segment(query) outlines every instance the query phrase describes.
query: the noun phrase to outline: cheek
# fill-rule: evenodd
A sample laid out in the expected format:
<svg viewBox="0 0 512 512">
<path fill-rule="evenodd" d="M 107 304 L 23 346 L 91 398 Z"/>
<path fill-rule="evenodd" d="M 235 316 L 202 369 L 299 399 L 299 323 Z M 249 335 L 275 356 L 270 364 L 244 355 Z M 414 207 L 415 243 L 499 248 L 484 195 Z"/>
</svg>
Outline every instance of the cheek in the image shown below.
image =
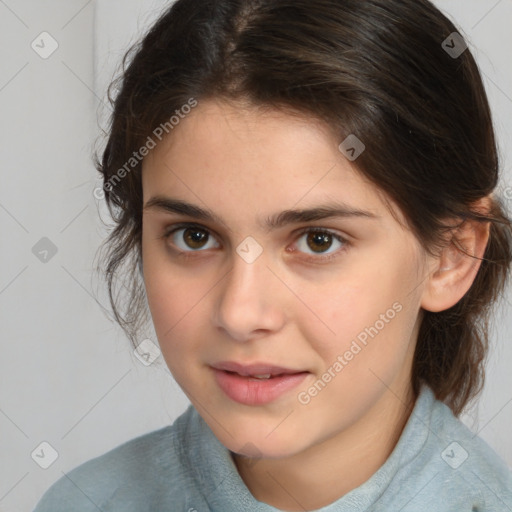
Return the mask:
<svg viewBox="0 0 512 512">
<path fill-rule="evenodd" d="M 419 310 L 419 292 L 411 293 L 417 284 L 417 270 L 412 253 L 400 259 L 396 258 L 396 251 L 387 258 L 382 252 L 378 260 L 368 261 L 361 260 L 343 271 L 343 275 L 336 278 L 333 283 L 323 283 L 319 286 L 311 286 L 305 291 L 306 303 L 315 314 L 309 312 L 302 323 L 305 337 L 309 339 L 327 367 L 335 363 L 338 357 L 346 354 L 350 361 L 347 367 L 348 373 L 364 371 L 368 374 L 368 367 L 384 370 L 393 367 L 404 358 L 413 334 L 413 329 Z"/>
<path fill-rule="evenodd" d="M 148 303 L 161 352 L 167 366 L 175 379 L 185 392 L 194 390 L 190 388 L 190 379 L 193 374 L 195 380 L 201 378 L 191 370 L 197 367 L 197 360 L 201 353 L 201 341 L 207 333 L 201 322 L 199 315 L 203 314 L 202 310 L 204 306 L 201 299 L 204 294 L 190 286 L 189 280 L 185 283 L 183 278 L 175 277 L 169 278 L 158 274 L 153 281 L 149 276 L 147 288 Z"/>
<path fill-rule="evenodd" d="M 148 303 L 157 335 L 161 344 L 167 344 L 176 342 L 176 333 L 182 333 L 185 327 L 191 323 L 191 319 L 196 319 L 201 308 L 200 304 L 210 288 L 203 283 L 194 283 L 195 279 L 179 277 L 176 273 L 171 276 L 155 272 L 153 279 L 150 271 L 146 279 L 146 291 L 148 299 Z"/>
<path fill-rule="evenodd" d="M 336 348 L 341 340 L 348 340 L 356 336 L 367 327 L 379 319 L 379 315 L 391 307 L 398 294 L 396 290 L 389 289 L 392 284 L 378 279 L 368 272 L 360 272 L 350 269 L 337 276 L 331 283 L 324 283 L 318 286 L 313 283 L 304 292 L 305 304 L 310 312 L 302 318 L 307 318 L 310 329 L 315 330 L 325 341 L 325 348 Z"/>
<path fill-rule="evenodd" d="M 170 255 L 167 251 L 165 240 L 156 239 L 157 233 L 148 228 L 143 234 L 142 253 L 145 288 L 149 306 L 157 334 L 163 335 L 175 326 L 183 318 L 189 313 L 205 294 L 209 288 L 207 279 L 197 272 L 192 272 L 177 264 L 172 262 Z"/>
<path fill-rule="evenodd" d="M 181 272 L 179 267 L 170 263 L 165 256 L 165 251 L 154 247 L 148 247 L 143 245 L 144 281 L 148 303 L 156 333 L 163 353 L 170 350 L 181 350 L 179 340 L 183 338 L 184 327 L 190 322 L 190 318 L 197 314 L 198 306 L 210 288 L 203 278 L 189 273 Z"/>
</svg>

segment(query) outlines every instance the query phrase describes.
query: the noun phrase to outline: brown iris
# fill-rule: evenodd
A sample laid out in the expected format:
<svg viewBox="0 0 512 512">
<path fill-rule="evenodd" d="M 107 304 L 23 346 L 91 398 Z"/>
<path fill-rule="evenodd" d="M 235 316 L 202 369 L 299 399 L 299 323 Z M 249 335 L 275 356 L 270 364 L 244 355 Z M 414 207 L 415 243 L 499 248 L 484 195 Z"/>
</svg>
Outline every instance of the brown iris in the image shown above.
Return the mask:
<svg viewBox="0 0 512 512">
<path fill-rule="evenodd" d="M 327 233 L 313 232 L 309 232 L 307 238 L 307 244 L 313 251 L 318 252 L 323 252 L 328 249 L 329 249 L 332 244 L 332 236 Z"/>
<path fill-rule="evenodd" d="M 183 233 L 183 237 L 186 243 L 190 248 L 195 249 L 199 249 L 208 241 L 209 235 L 204 231 L 200 229 L 196 228 L 186 228 Z"/>
</svg>

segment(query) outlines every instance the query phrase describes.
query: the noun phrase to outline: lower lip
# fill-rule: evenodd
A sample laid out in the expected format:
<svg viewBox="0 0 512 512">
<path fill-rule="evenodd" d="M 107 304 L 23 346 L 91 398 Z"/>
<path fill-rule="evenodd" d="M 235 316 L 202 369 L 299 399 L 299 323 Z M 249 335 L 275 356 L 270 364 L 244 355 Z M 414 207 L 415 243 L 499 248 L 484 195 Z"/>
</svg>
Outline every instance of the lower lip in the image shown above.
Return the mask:
<svg viewBox="0 0 512 512">
<path fill-rule="evenodd" d="M 215 377 L 218 385 L 230 399 L 242 404 L 249 405 L 260 405 L 269 403 L 275 400 L 283 394 L 300 384 L 309 373 L 305 372 L 294 374 L 286 374 L 266 379 L 258 379 L 247 377 L 221 370 L 214 369 Z"/>
</svg>

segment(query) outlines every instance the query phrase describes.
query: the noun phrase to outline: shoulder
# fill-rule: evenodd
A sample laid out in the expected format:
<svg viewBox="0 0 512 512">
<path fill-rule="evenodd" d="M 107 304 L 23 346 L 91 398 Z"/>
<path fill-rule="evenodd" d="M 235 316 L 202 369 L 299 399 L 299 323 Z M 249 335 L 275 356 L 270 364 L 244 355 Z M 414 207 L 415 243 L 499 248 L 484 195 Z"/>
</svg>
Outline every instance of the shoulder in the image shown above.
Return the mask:
<svg viewBox="0 0 512 512">
<path fill-rule="evenodd" d="M 512 473 L 506 464 L 483 439 L 469 429 L 461 420 L 456 417 L 448 406 L 435 398 L 431 390 L 427 387 L 424 391 L 422 403 L 423 414 L 420 428 L 418 418 L 416 428 L 421 429 L 425 432 L 425 441 L 422 448 L 414 459 L 404 467 L 403 481 L 414 479 L 417 489 L 424 488 L 422 501 L 441 510 L 465 510 L 479 512 L 495 510 L 512 510 Z"/>
<path fill-rule="evenodd" d="M 172 487 L 185 488 L 193 484 L 187 456 L 183 451 L 188 430 L 195 417 L 194 410 L 191 405 L 172 425 L 153 431 L 130 440 L 99 456 L 83 463 L 62 477 L 47 491 L 39 502 L 34 512 L 55 512 L 72 510 L 83 512 L 102 510 L 113 510 L 112 505 L 114 501 L 118 510 L 122 503 L 126 503 L 126 511 L 151 510 L 151 499 L 160 505 L 166 497 L 162 493 L 172 491 Z"/>
<path fill-rule="evenodd" d="M 456 417 L 448 406 L 438 400 L 434 400 L 433 405 L 431 427 L 433 436 L 437 437 L 437 445 L 444 448 L 440 457 L 451 467 L 456 466 L 461 467 L 468 461 L 467 467 L 473 469 L 478 468 L 481 474 L 489 473 L 499 480 L 508 483 L 511 472 L 504 460 L 500 458 L 497 454 L 479 435 L 468 428 L 461 420 Z"/>
</svg>

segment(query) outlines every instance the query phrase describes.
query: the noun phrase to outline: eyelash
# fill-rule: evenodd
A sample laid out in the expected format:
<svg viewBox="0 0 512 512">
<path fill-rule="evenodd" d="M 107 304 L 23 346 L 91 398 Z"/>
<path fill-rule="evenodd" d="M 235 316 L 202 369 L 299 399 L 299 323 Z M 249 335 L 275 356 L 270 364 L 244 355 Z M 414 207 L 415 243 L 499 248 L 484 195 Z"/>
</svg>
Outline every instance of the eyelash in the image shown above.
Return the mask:
<svg viewBox="0 0 512 512">
<path fill-rule="evenodd" d="M 338 241 L 343 244 L 343 247 L 334 252 L 324 256 L 316 256 L 303 258 L 306 260 L 316 263 L 326 263 L 338 257 L 340 253 L 345 251 L 351 244 L 347 239 L 332 231 L 331 230 L 319 227 L 311 227 L 300 230 L 296 235 L 298 241 L 304 234 L 315 233 L 328 234 Z M 207 228 L 198 224 L 192 223 L 180 223 L 171 226 L 165 230 L 164 234 L 158 238 L 167 240 L 176 232 L 182 229 L 193 228 L 206 232 L 209 236 L 214 234 Z M 204 251 L 200 250 L 183 251 L 178 250 L 178 255 L 183 258 L 195 257 L 193 254 Z"/>
</svg>

